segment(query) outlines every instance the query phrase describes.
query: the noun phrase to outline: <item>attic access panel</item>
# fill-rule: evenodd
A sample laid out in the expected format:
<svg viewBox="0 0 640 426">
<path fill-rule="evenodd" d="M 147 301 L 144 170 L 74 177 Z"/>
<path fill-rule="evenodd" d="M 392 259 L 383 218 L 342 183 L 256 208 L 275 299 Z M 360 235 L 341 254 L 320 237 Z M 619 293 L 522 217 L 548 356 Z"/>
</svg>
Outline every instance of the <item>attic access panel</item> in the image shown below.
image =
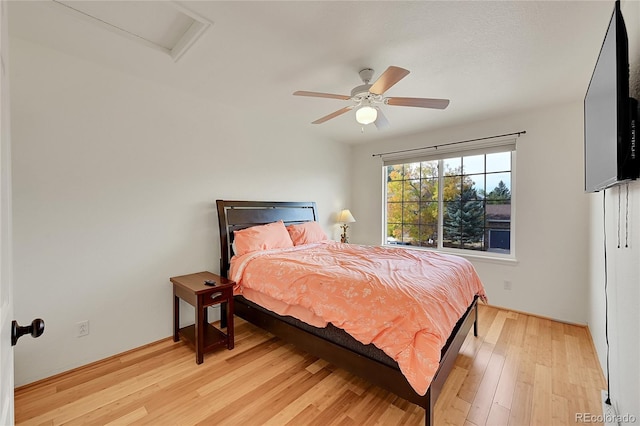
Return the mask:
<svg viewBox="0 0 640 426">
<path fill-rule="evenodd" d="M 155 49 L 167 53 L 176 61 L 193 45 L 212 23 L 205 18 L 187 9 L 176 2 L 159 1 L 88 1 L 53 0 L 53 3 L 76 16 L 98 25 L 108 30 Z"/>
</svg>

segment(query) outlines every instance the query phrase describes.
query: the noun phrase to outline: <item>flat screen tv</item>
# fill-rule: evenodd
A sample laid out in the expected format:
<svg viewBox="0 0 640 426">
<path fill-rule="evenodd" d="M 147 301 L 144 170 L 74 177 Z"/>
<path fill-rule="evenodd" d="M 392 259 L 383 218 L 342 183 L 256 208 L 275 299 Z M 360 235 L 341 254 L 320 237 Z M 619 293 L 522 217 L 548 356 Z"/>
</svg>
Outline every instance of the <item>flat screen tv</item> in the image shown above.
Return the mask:
<svg viewBox="0 0 640 426">
<path fill-rule="evenodd" d="M 616 1 L 606 34 L 584 101 L 585 192 L 596 192 L 628 180 L 635 179 L 640 175 L 640 165 L 636 153 L 635 129 L 637 116 L 637 101 L 629 97 L 629 57 L 627 33 L 619 1 Z"/>
</svg>

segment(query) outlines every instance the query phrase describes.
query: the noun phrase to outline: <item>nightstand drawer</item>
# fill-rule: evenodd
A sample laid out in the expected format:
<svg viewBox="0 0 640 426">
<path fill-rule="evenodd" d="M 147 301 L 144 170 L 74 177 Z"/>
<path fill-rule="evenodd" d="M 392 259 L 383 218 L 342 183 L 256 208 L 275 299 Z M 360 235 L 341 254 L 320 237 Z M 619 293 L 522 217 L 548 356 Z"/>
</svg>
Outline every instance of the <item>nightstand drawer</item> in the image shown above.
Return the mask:
<svg viewBox="0 0 640 426">
<path fill-rule="evenodd" d="M 198 297 L 202 297 L 202 306 L 206 307 L 227 301 L 233 297 L 233 288 L 223 288 L 218 291 L 214 291 L 213 293 L 209 294 L 203 294 Z M 216 289 L 213 286 L 212 289 Z"/>
</svg>

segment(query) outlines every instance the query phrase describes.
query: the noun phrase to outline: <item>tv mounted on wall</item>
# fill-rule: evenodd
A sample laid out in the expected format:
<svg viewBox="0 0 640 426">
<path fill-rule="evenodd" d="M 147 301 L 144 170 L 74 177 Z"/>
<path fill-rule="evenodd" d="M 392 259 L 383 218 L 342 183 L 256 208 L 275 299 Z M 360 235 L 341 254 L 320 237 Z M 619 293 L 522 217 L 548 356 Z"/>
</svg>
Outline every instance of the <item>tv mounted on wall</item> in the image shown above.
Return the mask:
<svg viewBox="0 0 640 426">
<path fill-rule="evenodd" d="M 636 149 L 636 124 L 638 113 L 638 102 L 629 96 L 629 54 L 627 33 L 619 1 L 615 5 L 606 34 L 584 101 L 585 192 L 596 192 L 628 180 L 639 178 L 640 173 L 640 163 Z"/>
</svg>

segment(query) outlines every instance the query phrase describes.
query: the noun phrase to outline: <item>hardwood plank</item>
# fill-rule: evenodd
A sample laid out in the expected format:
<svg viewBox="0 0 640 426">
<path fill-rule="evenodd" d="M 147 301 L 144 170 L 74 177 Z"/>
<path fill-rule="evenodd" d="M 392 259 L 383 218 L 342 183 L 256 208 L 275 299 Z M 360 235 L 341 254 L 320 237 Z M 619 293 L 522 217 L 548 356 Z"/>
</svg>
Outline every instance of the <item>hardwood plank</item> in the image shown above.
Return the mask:
<svg viewBox="0 0 640 426">
<path fill-rule="evenodd" d="M 556 425 L 573 424 L 575 421 L 575 413 L 570 414 L 569 405 L 568 401 L 566 397 L 559 396 L 554 394 L 551 401 L 552 413 L 552 423 L 550 424 Z"/>
<path fill-rule="evenodd" d="M 517 381 L 514 396 L 508 424 L 513 426 L 530 425 L 536 424 L 531 421 L 531 415 L 533 400 L 533 385 L 529 383 Z"/>
<path fill-rule="evenodd" d="M 551 369 L 543 364 L 536 364 L 534 377 L 533 396 L 532 419 L 532 424 L 545 424 L 545 421 L 552 418 L 551 402 L 552 398 Z"/>
<path fill-rule="evenodd" d="M 471 408 L 471 404 L 464 400 L 456 396 L 452 399 L 450 403 L 447 407 L 442 417 L 435 417 L 434 423 L 439 424 L 450 424 L 455 425 L 467 423 L 471 423 L 467 416 Z"/>
<path fill-rule="evenodd" d="M 221 350 L 206 355 L 204 364 L 196 365 L 193 350 L 185 344 L 168 339 L 17 389 L 15 393 L 16 421 L 17 425 L 44 424 L 73 424 L 154 425 L 160 424 L 277 425 L 424 425 L 424 411 L 419 407 L 289 345 L 248 323 L 238 319 L 236 326 L 236 348 L 230 351 Z M 588 329 L 493 307 L 479 305 L 479 336 L 468 335 L 435 407 L 435 425 L 558 425 L 575 424 L 575 412 L 600 413 L 600 389 L 605 387 L 604 377 L 598 363 Z"/>
<path fill-rule="evenodd" d="M 517 381 L 517 375 L 521 357 L 520 353 L 521 349 L 516 346 L 511 346 L 507 351 L 493 401 L 493 403 L 501 406 L 508 410 L 512 407 L 513 398 Z"/>
<path fill-rule="evenodd" d="M 550 320 L 545 319 L 540 321 L 539 326 L 538 342 L 537 355 L 537 363 L 548 367 L 552 367 L 552 329 Z"/>
<path fill-rule="evenodd" d="M 473 338 L 473 331 L 471 330 L 464 343 L 461 347 L 458 357 L 456 359 L 455 365 L 464 368 L 468 370 L 470 369 L 478 352 L 484 343 L 483 339 Z"/>
<path fill-rule="evenodd" d="M 459 397 L 459 392 L 468 374 L 468 370 L 457 366 L 455 366 L 451 372 L 447 380 L 435 405 L 435 409 L 434 418 L 445 418 L 450 408 L 453 404 L 455 399 Z M 464 415 L 465 419 L 467 414 L 465 411 Z"/>
<path fill-rule="evenodd" d="M 484 338 L 484 341 L 491 344 L 496 344 L 503 330 L 504 323 L 507 318 L 507 311 L 501 311 L 497 313 L 495 318 L 488 330 Z"/>
<path fill-rule="evenodd" d="M 528 384 L 533 385 L 534 383 L 535 364 L 538 348 L 537 323 L 538 319 L 536 318 L 529 317 L 526 322 L 526 326 L 523 338 L 522 355 L 517 381 Z"/>
<path fill-rule="evenodd" d="M 389 404 L 396 399 L 393 396 L 379 388 L 374 386 L 369 386 L 358 402 L 347 409 L 347 414 L 356 421 L 357 424 L 367 424 L 376 418 L 384 409 L 388 397 Z M 423 418 L 424 411 L 420 409 Z"/>
<path fill-rule="evenodd" d="M 526 327 L 527 319 L 527 315 L 517 314 L 509 318 L 509 319 L 513 321 L 514 325 L 509 336 L 509 340 L 508 344 L 511 346 L 524 347 L 524 339 Z"/>
<path fill-rule="evenodd" d="M 312 425 L 323 426 L 329 424 L 342 424 L 348 417 L 351 423 L 355 423 L 350 417 L 346 416 L 345 410 L 349 405 L 354 403 L 358 399 L 357 395 L 347 389 L 343 389 L 341 392 L 337 392 L 329 398 L 325 398 L 325 404 L 331 400 L 331 403 L 324 407 L 318 407 L 321 413 L 313 419 L 308 425 Z M 389 409 L 393 405 L 389 404 L 385 406 L 385 410 Z M 332 408 L 327 409 L 328 405 Z"/>
<path fill-rule="evenodd" d="M 509 421 L 510 410 L 494 402 L 491 406 L 487 419 L 486 424 L 489 425 L 507 425 Z"/>
<path fill-rule="evenodd" d="M 480 349 L 475 357 L 466 379 L 459 392 L 459 396 L 467 402 L 472 403 L 474 399 L 490 360 L 494 346 L 485 342 Z"/>
<path fill-rule="evenodd" d="M 295 399 L 285 407 L 265 422 L 265 424 L 276 425 L 280 425 L 293 422 L 299 416 L 306 417 L 309 411 L 320 413 L 321 409 L 319 408 L 322 404 L 318 395 L 324 389 L 323 395 L 330 394 L 332 390 L 338 389 L 343 386 L 342 379 L 337 375 L 332 375 L 329 370 L 324 368 L 313 374 L 315 377 L 320 379 L 316 385 L 311 389 L 304 389 L 296 388 Z"/>
<path fill-rule="evenodd" d="M 492 404 L 504 363 L 504 356 L 493 352 L 490 359 L 477 391 L 470 410 L 467 419 L 475 424 L 486 424 Z"/>
<path fill-rule="evenodd" d="M 100 423 L 106 426 L 119 426 L 128 425 L 132 423 L 133 421 L 141 419 L 145 417 L 148 413 L 144 407 L 141 407 L 137 409 L 108 423 Z"/>
<path fill-rule="evenodd" d="M 312 405 L 307 405 L 304 410 L 299 413 L 290 421 L 285 424 L 287 425 L 294 426 L 301 425 L 305 425 L 309 424 L 322 413 L 316 407 Z M 276 425 L 278 424 L 272 423 L 268 423 Z"/>
</svg>

